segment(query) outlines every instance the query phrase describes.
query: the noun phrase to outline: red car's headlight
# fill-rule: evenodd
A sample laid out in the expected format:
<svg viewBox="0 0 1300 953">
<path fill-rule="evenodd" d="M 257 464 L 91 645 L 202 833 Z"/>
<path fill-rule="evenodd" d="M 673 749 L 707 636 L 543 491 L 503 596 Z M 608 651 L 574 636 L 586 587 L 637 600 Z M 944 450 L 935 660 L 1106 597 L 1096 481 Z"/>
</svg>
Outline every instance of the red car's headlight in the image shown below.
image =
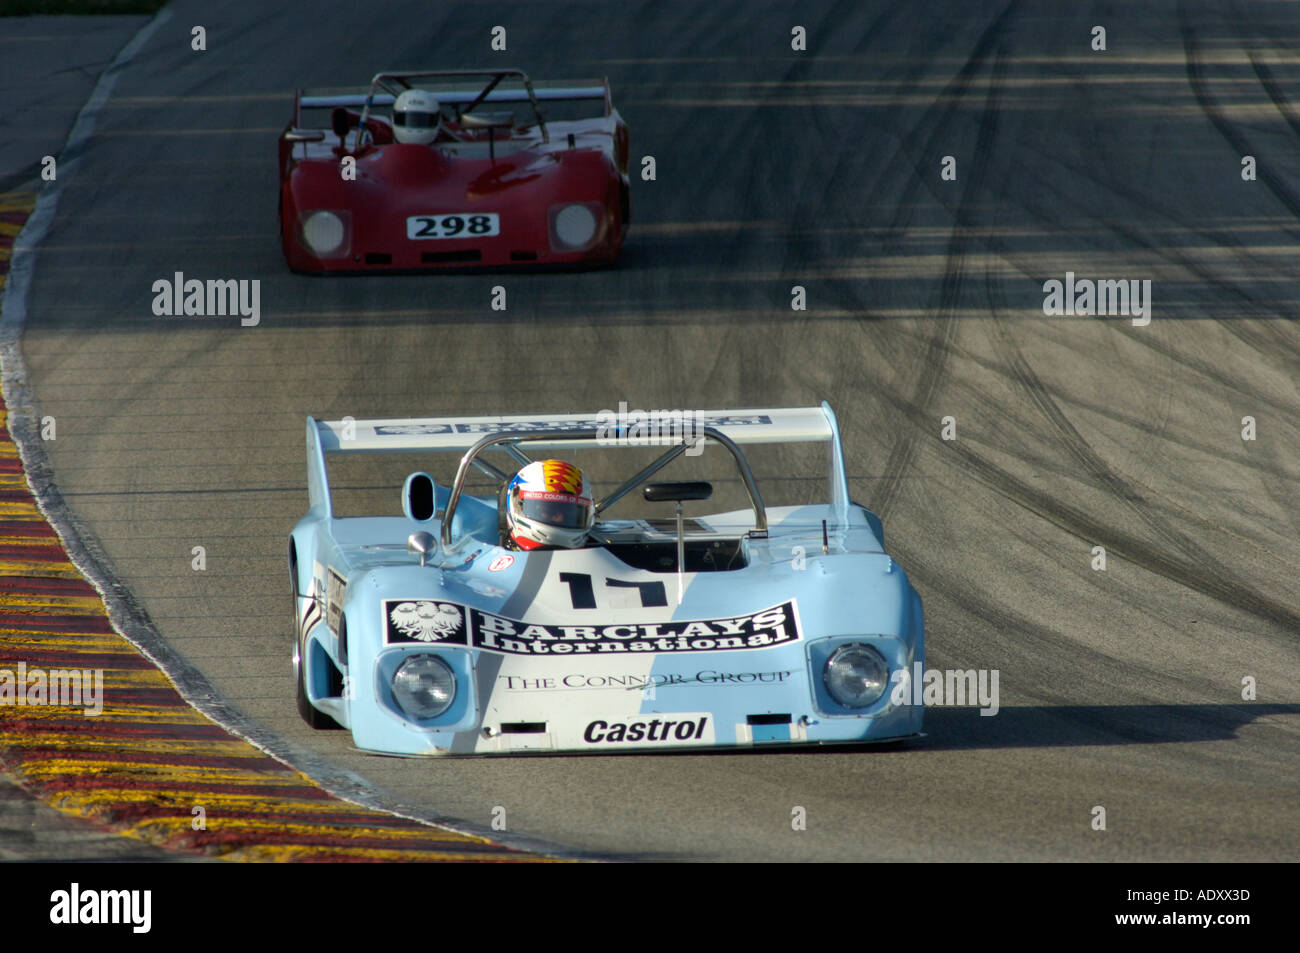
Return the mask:
<svg viewBox="0 0 1300 953">
<path fill-rule="evenodd" d="M 549 215 L 550 237 L 553 249 L 557 251 L 577 251 L 584 250 L 594 244 L 599 236 L 604 210 L 600 203 L 569 203 L 551 207 Z"/>
<path fill-rule="evenodd" d="M 347 253 L 349 241 L 348 213 L 325 210 L 318 210 L 309 213 L 302 220 L 301 231 L 303 243 L 317 257 L 335 257 Z"/>
</svg>

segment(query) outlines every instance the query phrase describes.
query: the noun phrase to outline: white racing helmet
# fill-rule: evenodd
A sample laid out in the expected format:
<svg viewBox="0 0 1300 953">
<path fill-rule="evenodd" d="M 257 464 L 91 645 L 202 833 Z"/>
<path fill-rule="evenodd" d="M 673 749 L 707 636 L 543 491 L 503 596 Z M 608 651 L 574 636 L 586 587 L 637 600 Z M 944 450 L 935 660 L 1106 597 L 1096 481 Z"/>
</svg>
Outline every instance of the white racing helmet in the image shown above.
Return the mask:
<svg viewBox="0 0 1300 953">
<path fill-rule="evenodd" d="M 392 108 L 393 116 L 394 136 L 397 142 L 427 145 L 433 143 L 441 130 L 442 117 L 438 100 L 428 90 L 410 89 L 402 92 L 395 100 Z"/>
<path fill-rule="evenodd" d="M 510 482 L 507 492 L 507 521 L 511 538 L 523 551 L 544 547 L 576 548 L 583 545 L 595 521 L 595 507 L 591 488 L 580 468 L 564 461 L 552 459 L 532 462 L 520 470 Z"/>
</svg>

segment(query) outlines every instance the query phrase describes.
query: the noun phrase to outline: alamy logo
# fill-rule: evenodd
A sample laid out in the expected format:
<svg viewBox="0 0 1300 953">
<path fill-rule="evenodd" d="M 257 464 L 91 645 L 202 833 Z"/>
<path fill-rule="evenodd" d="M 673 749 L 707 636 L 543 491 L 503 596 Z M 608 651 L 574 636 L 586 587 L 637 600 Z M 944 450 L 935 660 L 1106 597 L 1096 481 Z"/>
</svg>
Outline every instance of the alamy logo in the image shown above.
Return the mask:
<svg viewBox="0 0 1300 953">
<path fill-rule="evenodd" d="M 699 456 L 703 451 L 703 444 L 698 439 L 704 435 L 704 428 L 713 422 L 697 411 L 669 410 L 646 411 L 635 409 L 629 411 L 626 401 L 620 401 L 618 411 L 602 410 L 597 414 L 597 443 L 604 446 L 646 446 L 685 443 L 692 445 L 685 452 L 687 456 Z"/>
<path fill-rule="evenodd" d="M 81 890 L 79 883 L 73 882 L 68 890 L 56 890 L 51 895 L 50 922 L 54 924 L 130 924 L 134 933 L 148 933 L 151 928 L 151 906 L 152 894 L 150 890 Z"/>
<path fill-rule="evenodd" d="M 408 638 L 424 642 L 440 641 L 457 633 L 462 626 L 462 613 L 456 605 L 429 601 L 399 603 L 390 613 L 390 620 L 394 629 Z"/>
<path fill-rule="evenodd" d="M 151 287 L 155 295 L 152 304 L 153 314 L 157 316 L 213 316 L 240 315 L 242 326 L 251 327 L 260 324 L 260 279 L 234 279 L 185 279 L 182 272 L 175 272 L 173 279 L 157 279 Z"/>
<path fill-rule="evenodd" d="M 979 705 L 981 716 L 995 716 L 999 710 L 999 670 L 953 670 L 923 669 L 921 662 L 915 662 L 911 672 L 904 668 L 893 671 L 890 679 L 894 686 L 891 692 L 891 703 L 895 705 L 954 706 Z"/>
<path fill-rule="evenodd" d="M 1049 316 L 1073 315 L 1132 316 L 1134 326 L 1147 326 L 1151 319 L 1151 279 L 1121 279 L 1076 279 L 1074 272 L 1066 272 L 1065 280 L 1050 279 L 1041 286 L 1044 292 L 1043 313 Z"/>
<path fill-rule="evenodd" d="M 97 716 L 103 712 L 103 670 L 45 670 L 37 668 L 28 668 L 25 662 L 20 662 L 16 670 L 0 669 L 0 706 L 38 706 L 81 707 L 85 717 Z"/>
</svg>

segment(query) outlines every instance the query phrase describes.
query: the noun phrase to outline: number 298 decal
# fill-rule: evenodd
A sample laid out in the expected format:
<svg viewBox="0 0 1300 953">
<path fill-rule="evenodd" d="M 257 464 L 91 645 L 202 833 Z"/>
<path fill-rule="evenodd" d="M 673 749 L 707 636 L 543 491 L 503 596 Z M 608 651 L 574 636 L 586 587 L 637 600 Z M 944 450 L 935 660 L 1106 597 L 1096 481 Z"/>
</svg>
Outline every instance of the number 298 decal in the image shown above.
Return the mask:
<svg viewBox="0 0 1300 953">
<path fill-rule="evenodd" d="M 494 236 L 500 235 L 499 216 L 495 213 L 462 214 L 452 213 L 446 214 L 415 216 L 407 217 L 406 226 L 408 239 L 447 239 Z"/>
</svg>

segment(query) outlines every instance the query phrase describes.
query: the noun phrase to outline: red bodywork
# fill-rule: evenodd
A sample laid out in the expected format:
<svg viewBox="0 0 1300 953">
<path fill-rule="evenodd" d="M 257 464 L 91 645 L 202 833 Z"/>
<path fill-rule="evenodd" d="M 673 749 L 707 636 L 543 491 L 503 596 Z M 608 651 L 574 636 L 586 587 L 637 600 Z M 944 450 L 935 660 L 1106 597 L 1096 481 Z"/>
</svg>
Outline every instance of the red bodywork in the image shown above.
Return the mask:
<svg viewBox="0 0 1300 953">
<path fill-rule="evenodd" d="M 610 103 L 607 85 L 602 117 L 544 123 L 505 129 L 463 128 L 449 121 L 451 138 L 431 145 L 396 144 L 388 119 L 368 115 L 358 136 L 359 114 L 340 107 L 333 110 L 331 129 L 301 128 L 302 91 L 295 96 L 294 118 L 280 138 L 280 231 L 285 260 L 294 271 L 316 273 L 611 264 L 618 259 L 628 223 L 628 130 Z M 408 220 L 428 222 L 420 217 L 454 215 L 464 217 L 497 215 L 499 234 L 428 238 L 408 238 Z M 572 203 L 585 206 L 597 220 L 593 237 L 580 247 L 566 247 L 555 229 L 555 216 Z M 332 212 L 342 221 L 344 236 L 340 247 L 317 254 L 304 238 L 304 221 L 319 210 Z M 355 178 L 346 178 L 348 157 L 355 161 Z"/>
</svg>

